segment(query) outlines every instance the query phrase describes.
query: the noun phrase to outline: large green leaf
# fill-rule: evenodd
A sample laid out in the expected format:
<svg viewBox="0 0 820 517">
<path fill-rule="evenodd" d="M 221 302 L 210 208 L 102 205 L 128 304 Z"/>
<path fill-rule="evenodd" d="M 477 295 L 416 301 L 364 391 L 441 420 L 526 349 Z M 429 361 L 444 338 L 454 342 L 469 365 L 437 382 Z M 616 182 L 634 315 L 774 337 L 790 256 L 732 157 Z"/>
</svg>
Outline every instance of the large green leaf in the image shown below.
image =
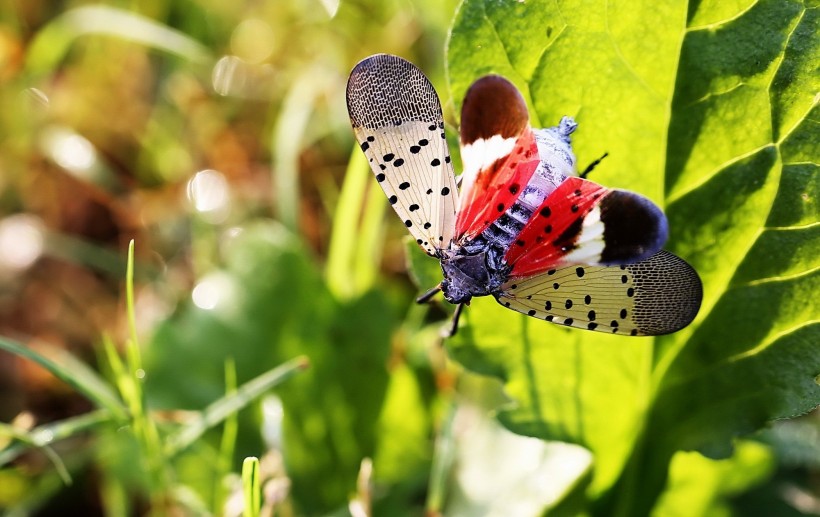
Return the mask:
<svg viewBox="0 0 820 517">
<path fill-rule="evenodd" d="M 472 370 L 501 377 L 516 404 L 498 415 L 513 432 L 583 444 L 595 453 L 595 475 L 589 491 L 593 513 L 631 515 L 647 514 L 665 486 L 670 461 L 678 450 L 698 450 L 712 457 L 730 456 L 733 437 L 756 430 L 770 420 L 798 415 L 820 405 L 817 294 L 820 290 L 820 230 L 817 205 L 818 115 L 815 93 L 820 87 L 816 66 L 820 50 L 818 9 L 807 2 L 781 0 L 724 2 L 499 1 L 464 0 L 455 18 L 447 51 L 450 92 L 457 107 L 472 81 L 488 72 L 505 75 L 519 87 L 530 105 L 533 125 L 554 125 L 562 115 L 573 115 L 580 124 L 572 139 L 581 167 L 608 151 L 609 157 L 593 172 L 596 182 L 637 191 L 664 205 L 672 228 L 668 247 L 694 265 L 704 281 L 704 304 L 694 325 L 674 335 L 654 339 L 617 337 L 560 328 L 505 311 L 492 300 L 477 299 L 464 315 L 465 327 L 449 345 L 453 356 Z"/>
</svg>

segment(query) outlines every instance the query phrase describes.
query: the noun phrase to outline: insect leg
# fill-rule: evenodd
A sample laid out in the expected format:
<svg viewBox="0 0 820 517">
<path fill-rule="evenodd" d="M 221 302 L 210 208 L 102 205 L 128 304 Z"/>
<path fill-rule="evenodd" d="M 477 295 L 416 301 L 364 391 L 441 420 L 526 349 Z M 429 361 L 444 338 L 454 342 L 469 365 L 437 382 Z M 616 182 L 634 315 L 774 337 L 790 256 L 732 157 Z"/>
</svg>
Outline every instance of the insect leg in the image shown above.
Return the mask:
<svg viewBox="0 0 820 517">
<path fill-rule="evenodd" d="M 421 304 L 428 302 L 431 299 L 439 292 L 442 290 L 439 284 L 426 292 L 420 296 L 416 299 L 416 303 Z"/>
<path fill-rule="evenodd" d="M 444 333 L 444 337 L 453 337 L 456 333 L 458 329 L 458 324 L 460 316 L 466 304 L 465 303 L 461 303 L 457 305 L 451 321 L 451 325 L 449 329 Z"/>
</svg>

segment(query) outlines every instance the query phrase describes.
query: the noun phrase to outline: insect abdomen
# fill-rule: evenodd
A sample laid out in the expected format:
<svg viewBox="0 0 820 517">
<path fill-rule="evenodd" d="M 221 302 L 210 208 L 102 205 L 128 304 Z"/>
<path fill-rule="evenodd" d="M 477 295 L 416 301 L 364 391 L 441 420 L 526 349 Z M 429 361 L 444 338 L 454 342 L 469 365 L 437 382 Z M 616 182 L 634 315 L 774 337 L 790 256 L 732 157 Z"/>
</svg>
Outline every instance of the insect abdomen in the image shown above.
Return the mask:
<svg viewBox="0 0 820 517">
<path fill-rule="evenodd" d="M 489 244 L 502 249 L 507 249 L 513 242 L 524 226 L 529 220 L 533 211 L 517 201 L 503 214 L 490 225 L 479 237 Z"/>
</svg>

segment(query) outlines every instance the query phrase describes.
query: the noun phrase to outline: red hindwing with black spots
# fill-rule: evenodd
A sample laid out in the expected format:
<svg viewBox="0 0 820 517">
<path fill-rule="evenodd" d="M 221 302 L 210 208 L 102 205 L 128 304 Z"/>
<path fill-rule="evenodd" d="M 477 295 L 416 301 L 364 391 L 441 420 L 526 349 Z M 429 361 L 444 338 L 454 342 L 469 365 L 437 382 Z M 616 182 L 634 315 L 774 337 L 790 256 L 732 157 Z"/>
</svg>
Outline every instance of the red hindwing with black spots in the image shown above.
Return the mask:
<svg viewBox="0 0 820 517">
<path fill-rule="evenodd" d="M 511 152 L 482 169 L 477 174 L 469 189 L 463 192 L 460 208 L 457 216 L 455 234 L 458 240 L 474 237 L 482 232 L 508 208 L 513 205 L 524 187 L 528 183 L 539 164 L 538 149 L 531 130 L 527 127 L 523 134 L 517 139 Z"/>
<path fill-rule="evenodd" d="M 577 177 L 569 177 L 552 193 L 545 199 L 543 203 L 532 215 L 505 256 L 506 262 L 512 266 L 511 276 L 519 277 L 533 275 L 570 263 L 589 263 L 589 260 L 573 259 L 573 251 L 579 250 L 585 252 L 583 248 L 589 239 L 600 236 L 602 230 L 599 217 L 589 217 L 591 213 L 611 191 L 593 182 Z M 593 259 L 586 252 L 583 259 Z M 590 252 L 599 251 L 593 248 Z"/>
<path fill-rule="evenodd" d="M 531 178 L 540 162 L 536 141 L 529 124 L 529 113 L 525 102 L 517 88 L 504 78 L 491 75 L 475 81 L 465 97 L 461 113 L 460 146 L 464 170 L 462 175 L 461 196 L 456 224 L 456 234 L 458 243 L 473 238 L 481 233 L 508 208 L 514 203 Z"/>
</svg>

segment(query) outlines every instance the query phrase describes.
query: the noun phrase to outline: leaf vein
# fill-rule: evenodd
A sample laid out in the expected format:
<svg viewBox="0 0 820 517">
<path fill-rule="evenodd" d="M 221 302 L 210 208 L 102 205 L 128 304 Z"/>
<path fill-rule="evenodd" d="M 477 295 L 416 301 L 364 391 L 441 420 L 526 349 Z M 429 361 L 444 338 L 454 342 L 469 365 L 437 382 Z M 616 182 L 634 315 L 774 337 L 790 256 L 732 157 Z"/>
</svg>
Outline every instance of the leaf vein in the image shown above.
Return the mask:
<svg viewBox="0 0 820 517">
<path fill-rule="evenodd" d="M 610 43 L 620 61 L 621 61 L 627 70 L 646 91 L 658 100 L 662 102 L 664 101 L 664 97 L 645 82 L 645 81 L 637 72 L 623 54 L 619 46 L 616 42 L 610 29 L 609 19 L 610 7 L 609 0 L 607 0 L 605 9 L 606 33 Z"/>
<path fill-rule="evenodd" d="M 746 158 L 750 157 L 759 152 L 776 144 L 769 142 L 757 148 L 750 150 L 745 153 L 736 156 L 715 167 L 712 171 L 702 176 L 699 181 L 677 191 L 672 193 L 668 196 L 666 201 L 667 205 L 671 204 L 703 186 L 707 183 L 715 176 L 723 170 Z"/>
<path fill-rule="evenodd" d="M 753 348 L 726 358 L 725 362 L 730 363 L 738 362 L 748 358 L 752 358 L 759 354 L 767 349 L 780 339 L 796 332 L 804 328 L 810 327 L 814 325 L 820 324 L 820 320 L 808 320 L 790 328 L 777 333 L 769 337 Z"/>
<path fill-rule="evenodd" d="M 757 5 L 759 1 L 752 1 L 747 7 L 736 14 L 726 19 L 715 22 L 708 24 L 697 26 L 689 27 L 685 30 L 688 32 L 692 32 L 719 28 L 721 26 L 729 23 L 735 20 L 740 18 Z"/>
<path fill-rule="evenodd" d="M 755 287 L 790 281 L 803 277 L 808 276 L 820 270 L 820 265 L 812 268 L 788 275 L 781 275 L 758 279 L 734 285 L 728 288 L 724 292 L 724 294 L 735 290 L 750 287 Z"/>
</svg>

